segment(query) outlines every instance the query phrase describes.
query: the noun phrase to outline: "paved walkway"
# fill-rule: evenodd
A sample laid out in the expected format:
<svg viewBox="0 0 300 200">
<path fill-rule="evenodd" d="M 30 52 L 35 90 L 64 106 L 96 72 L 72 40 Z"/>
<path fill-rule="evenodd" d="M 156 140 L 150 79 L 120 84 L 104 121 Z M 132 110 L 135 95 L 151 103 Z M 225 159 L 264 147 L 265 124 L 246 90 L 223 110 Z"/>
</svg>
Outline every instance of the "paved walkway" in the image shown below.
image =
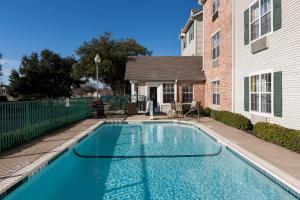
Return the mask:
<svg viewBox="0 0 300 200">
<path fill-rule="evenodd" d="M 217 121 L 210 118 L 201 118 L 200 124 L 206 127 L 214 132 L 218 138 L 220 138 L 230 145 L 234 145 L 240 151 L 263 166 L 283 179 L 287 181 L 293 185 L 300 190 L 300 154 L 289 150 L 279 146 L 272 143 L 267 142 L 256 137 L 250 134 L 245 132 L 225 125 Z"/>
<path fill-rule="evenodd" d="M 256 162 L 290 183 L 300 190 L 300 154 L 288 150 L 271 143 L 266 142 L 255 137 L 247 133 L 225 125 L 210 118 L 201 117 L 199 125 L 203 127 L 212 133 L 221 140 L 235 148 Z M 75 136 L 79 134 L 99 122 L 99 120 L 93 119 L 88 119 L 81 122 L 47 135 L 41 138 L 37 139 L 30 143 L 19 147 L 4 154 L 0 154 L 0 182 L 25 166 L 28 165 L 41 157 L 47 153 L 52 151 Z M 139 115 L 134 116 L 124 117 L 109 117 L 108 121 L 119 121 L 142 120 L 149 120 L 149 116 Z M 174 120 L 174 118 L 168 118 L 165 116 L 156 116 L 155 120 L 163 120 L 168 119 Z M 196 122 L 196 119 L 189 118 L 185 120 Z"/>
<path fill-rule="evenodd" d="M 29 143 L 21 146 L 12 150 L 0 154 L 0 182 L 9 177 L 17 171 L 30 164 L 46 154 L 53 151 L 56 148 L 77 135 L 88 128 L 97 123 L 100 120 L 92 119 L 88 119 L 81 122 L 74 124 L 62 129 L 60 129 L 52 133 L 48 134 Z"/>
</svg>

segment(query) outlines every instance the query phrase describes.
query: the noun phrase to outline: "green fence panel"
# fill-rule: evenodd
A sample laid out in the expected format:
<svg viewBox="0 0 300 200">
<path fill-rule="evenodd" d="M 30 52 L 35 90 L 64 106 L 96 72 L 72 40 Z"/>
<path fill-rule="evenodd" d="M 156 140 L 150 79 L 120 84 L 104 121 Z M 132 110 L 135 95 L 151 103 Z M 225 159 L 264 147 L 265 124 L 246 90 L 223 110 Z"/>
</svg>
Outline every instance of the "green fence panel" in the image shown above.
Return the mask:
<svg viewBox="0 0 300 200">
<path fill-rule="evenodd" d="M 71 98 L 69 102 L 69 106 L 66 105 L 66 99 L 52 100 L 29 101 L 23 102 L 14 102 L 0 103 L 0 152 L 29 141 L 50 131 L 55 129 L 86 118 L 91 116 L 93 111 L 91 106 L 93 98 L 88 97 L 84 98 Z"/>
</svg>

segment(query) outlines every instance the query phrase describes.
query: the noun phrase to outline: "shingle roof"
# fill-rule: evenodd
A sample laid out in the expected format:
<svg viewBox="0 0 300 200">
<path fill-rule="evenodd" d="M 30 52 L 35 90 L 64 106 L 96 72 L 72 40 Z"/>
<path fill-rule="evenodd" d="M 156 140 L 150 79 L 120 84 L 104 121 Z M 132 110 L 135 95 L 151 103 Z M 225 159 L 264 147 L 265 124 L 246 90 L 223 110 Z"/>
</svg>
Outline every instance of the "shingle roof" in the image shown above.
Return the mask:
<svg viewBox="0 0 300 200">
<path fill-rule="evenodd" d="M 129 61 L 126 66 L 125 80 L 151 80 L 155 81 L 162 80 L 189 80 L 193 81 L 197 80 L 198 81 L 205 80 L 205 76 L 202 67 L 203 65 L 201 56 L 141 56 L 137 57 L 133 57 L 132 61 Z"/>
</svg>

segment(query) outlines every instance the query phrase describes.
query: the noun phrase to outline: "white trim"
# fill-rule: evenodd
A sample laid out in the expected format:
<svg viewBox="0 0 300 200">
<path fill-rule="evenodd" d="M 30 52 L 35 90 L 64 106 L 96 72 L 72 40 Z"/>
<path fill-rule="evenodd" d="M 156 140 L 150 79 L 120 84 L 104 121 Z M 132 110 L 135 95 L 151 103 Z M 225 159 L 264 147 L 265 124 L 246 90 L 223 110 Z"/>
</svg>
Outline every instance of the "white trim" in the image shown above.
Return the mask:
<svg viewBox="0 0 300 200">
<path fill-rule="evenodd" d="M 193 90 L 193 101 L 195 101 L 195 84 L 192 84 Z"/>
<path fill-rule="evenodd" d="M 182 97 L 181 101 L 179 100 L 181 102 L 183 103 L 183 97 L 184 93 L 183 89 L 184 85 L 188 85 L 192 87 L 192 101 L 195 100 L 194 95 L 194 84 L 190 82 L 182 82 L 181 87 Z M 189 102 L 185 102 L 186 104 L 190 104 L 192 102 L 187 103 Z"/>
<path fill-rule="evenodd" d="M 274 69 L 272 68 L 273 69 L 268 69 L 250 73 L 249 76 L 249 113 L 255 115 L 267 117 L 274 117 Z M 261 96 L 261 75 L 264 74 L 268 74 L 270 73 L 271 75 L 271 113 L 267 113 L 261 112 L 262 99 Z M 259 91 L 255 93 L 258 93 L 259 95 L 259 111 L 252 111 L 251 106 L 252 102 L 251 101 L 251 78 L 252 76 L 256 76 L 258 75 L 259 77 Z"/>
<path fill-rule="evenodd" d="M 195 17 L 204 13 L 203 10 L 198 13 L 194 15 L 191 15 L 186 23 L 182 29 L 181 33 L 187 33 L 188 31 L 187 27 L 188 27 L 190 21 L 194 21 L 196 20 L 192 18 Z"/>
<path fill-rule="evenodd" d="M 215 106 L 219 107 L 221 104 L 221 98 L 220 100 L 221 94 L 221 88 L 220 90 L 221 86 L 221 81 L 219 80 L 215 80 L 211 82 L 212 86 L 212 92 L 211 90 L 212 97 L 211 101 L 212 100 L 211 104 L 214 106 Z M 218 94 L 219 96 L 218 101 L 219 99 L 219 104 L 214 104 L 213 97 L 214 94 Z M 220 87 L 218 88 L 219 92 L 218 93 L 214 93 L 214 83 L 215 83 L 219 82 L 218 86 Z"/>
<path fill-rule="evenodd" d="M 220 2 L 222 1 L 218 0 L 212 0 L 211 9 L 212 7 L 212 15 L 210 16 L 213 16 L 219 11 L 220 7 Z M 215 1 L 219 1 L 219 5 L 217 9 L 216 8 L 215 12 L 213 12 L 214 6 L 213 8 L 214 4 Z"/>
<path fill-rule="evenodd" d="M 261 2 L 262 0 L 254 0 L 249 6 L 249 40 L 251 45 L 253 43 L 264 37 L 271 35 L 273 32 L 273 0 L 270 0 L 270 8 L 271 24 L 271 28 L 270 32 L 267 33 L 263 35 L 261 35 L 261 18 L 265 15 L 261 15 Z M 251 30 L 251 9 L 252 5 L 253 5 L 258 1 L 259 5 L 258 10 L 259 8 L 259 18 L 258 16 L 259 24 L 259 35 L 257 39 L 252 40 L 251 35 L 252 31 Z M 258 20 L 254 20 L 254 22 L 256 21 Z"/>
<path fill-rule="evenodd" d="M 213 62 L 220 58 L 221 56 L 221 35 L 220 33 L 222 32 L 218 31 L 211 37 L 211 54 L 212 52 L 211 57 L 212 62 Z M 218 34 L 219 36 L 219 42 L 218 46 L 214 46 L 214 37 Z M 213 57 L 213 52 L 215 48 L 219 48 L 219 53 L 218 57 L 214 58 Z"/>
<path fill-rule="evenodd" d="M 210 38 L 211 38 L 219 32 L 221 31 L 221 28 L 218 29 L 211 34 Z"/>
</svg>

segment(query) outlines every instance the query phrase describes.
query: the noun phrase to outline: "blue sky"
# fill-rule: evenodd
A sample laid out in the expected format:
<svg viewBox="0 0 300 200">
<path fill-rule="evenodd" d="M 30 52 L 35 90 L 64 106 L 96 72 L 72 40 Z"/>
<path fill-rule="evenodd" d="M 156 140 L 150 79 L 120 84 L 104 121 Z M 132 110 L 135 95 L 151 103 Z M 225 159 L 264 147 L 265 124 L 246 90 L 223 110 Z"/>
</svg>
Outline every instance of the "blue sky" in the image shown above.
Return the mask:
<svg viewBox="0 0 300 200">
<path fill-rule="evenodd" d="M 63 56 L 74 55 L 74 50 L 79 47 L 82 43 L 105 32 L 111 32 L 115 38 L 134 38 L 139 42 L 151 50 L 153 50 L 153 55 L 180 55 L 180 43 L 178 37 L 180 30 L 184 25 L 189 16 L 191 9 L 199 7 L 196 0 L 1 0 L 0 7 L 1 7 L 0 16 L 1 27 L 0 36 L 0 51 L 3 55 L 4 71 L 5 76 L 0 80 L 6 82 L 11 69 L 19 66 L 19 62 L 24 55 L 47 48 L 59 53 Z"/>
</svg>

